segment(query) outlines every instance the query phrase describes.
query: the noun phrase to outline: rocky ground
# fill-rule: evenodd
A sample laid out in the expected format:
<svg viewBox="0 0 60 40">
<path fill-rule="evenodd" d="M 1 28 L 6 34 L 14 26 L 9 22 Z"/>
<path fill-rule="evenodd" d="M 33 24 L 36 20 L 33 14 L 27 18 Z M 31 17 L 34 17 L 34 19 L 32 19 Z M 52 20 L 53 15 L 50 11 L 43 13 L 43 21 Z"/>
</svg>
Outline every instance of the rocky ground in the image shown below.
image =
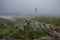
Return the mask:
<svg viewBox="0 0 60 40">
<path fill-rule="evenodd" d="M 55 27 L 54 25 L 42 23 L 38 22 L 34 20 L 28 19 L 30 20 L 26 19 L 20 19 L 16 20 L 16 22 L 14 24 L 14 28 L 18 27 L 20 29 L 23 31 L 24 31 L 26 27 L 29 27 L 30 30 L 35 30 L 40 29 L 47 32 L 47 35 L 46 35 L 42 37 L 38 37 L 31 39 L 34 40 L 60 40 L 60 31 L 59 33 L 60 29 Z M 28 39 L 18 39 L 14 38 L 7 36 L 9 37 L 0 38 L 0 40 L 30 40 Z"/>
<path fill-rule="evenodd" d="M 49 36 L 43 36 L 45 37 L 41 37 L 32 39 L 33 40 L 60 40 L 60 38 L 57 38 Z M 19 39 L 8 37 L 6 38 L 1 38 L 0 40 L 30 40 L 28 39 Z"/>
</svg>

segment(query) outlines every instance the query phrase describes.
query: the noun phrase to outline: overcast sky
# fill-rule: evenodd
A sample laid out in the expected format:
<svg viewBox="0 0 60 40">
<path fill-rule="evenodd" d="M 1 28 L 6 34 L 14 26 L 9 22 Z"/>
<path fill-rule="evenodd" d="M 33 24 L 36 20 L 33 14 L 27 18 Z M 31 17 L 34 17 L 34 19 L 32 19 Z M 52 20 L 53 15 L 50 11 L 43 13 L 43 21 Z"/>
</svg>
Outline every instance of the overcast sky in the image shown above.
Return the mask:
<svg viewBox="0 0 60 40">
<path fill-rule="evenodd" d="M 29 14 L 34 14 L 34 9 L 37 8 L 37 14 L 52 14 L 56 15 L 54 14 L 60 15 L 60 0 L 0 0 L 0 15 L 9 15 L 14 13 L 14 14 L 18 13 L 16 14 L 20 14 L 27 15 L 25 14 L 31 15 Z"/>
</svg>

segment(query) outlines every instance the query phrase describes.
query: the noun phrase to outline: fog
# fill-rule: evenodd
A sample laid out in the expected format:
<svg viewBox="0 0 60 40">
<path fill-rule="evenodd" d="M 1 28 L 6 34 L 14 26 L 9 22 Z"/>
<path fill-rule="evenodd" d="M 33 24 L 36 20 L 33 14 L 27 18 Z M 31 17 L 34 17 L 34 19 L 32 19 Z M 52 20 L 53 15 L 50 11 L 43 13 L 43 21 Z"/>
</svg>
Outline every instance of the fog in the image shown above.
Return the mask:
<svg viewBox="0 0 60 40">
<path fill-rule="evenodd" d="M 10 15 L 8 16 L 13 15 L 34 15 L 35 11 L 35 8 L 37 8 L 37 15 L 45 14 L 56 15 L 60 15 L 60 0 L 0 0 L 0 16 L 3 16 L 7 15 L 5 16 Z"/>
</svg>

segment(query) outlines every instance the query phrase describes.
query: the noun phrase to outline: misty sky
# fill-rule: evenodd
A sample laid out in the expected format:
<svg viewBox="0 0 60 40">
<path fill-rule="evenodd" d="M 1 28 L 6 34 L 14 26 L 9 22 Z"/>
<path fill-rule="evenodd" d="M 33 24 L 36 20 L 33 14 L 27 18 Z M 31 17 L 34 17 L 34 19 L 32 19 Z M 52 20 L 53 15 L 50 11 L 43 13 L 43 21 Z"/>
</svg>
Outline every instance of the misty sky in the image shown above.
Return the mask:
<svg viewBox="0 0 60 40">
<path fill-rule="evenodd" d="M 25 14 L 29 15 L 34 14 L 34 9 L 37 8 L 37 14 L 52 14 L 56 15 L 54 14 L 60 15 L 60 0 L 0 0 L 0 15 L 5 15 L 16 14 L 20 14 L 27 15 Z"/>
</svg>

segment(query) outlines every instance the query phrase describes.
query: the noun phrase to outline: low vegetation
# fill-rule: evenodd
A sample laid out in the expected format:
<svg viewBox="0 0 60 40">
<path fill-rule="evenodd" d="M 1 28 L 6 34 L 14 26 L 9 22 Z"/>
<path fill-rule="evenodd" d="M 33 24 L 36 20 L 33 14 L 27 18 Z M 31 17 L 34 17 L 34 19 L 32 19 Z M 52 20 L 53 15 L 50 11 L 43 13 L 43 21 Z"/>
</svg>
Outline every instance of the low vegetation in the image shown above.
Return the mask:
<svg viewBox="0 0 60 40">
<path fill-rule="evenodd" d="M 31 18 L 38 21 L 42 23 L 44 23 L 51 24 L 56 26 L 60 26 L 60 17 L 50 16 L 41 16 L 39 17 Z"/>
<path fill-rule="evenodd" d="M 46 32 L 43 31 L 39 29 L 37 30 L 31 30 L 28 28 L 24 29 L 24 31 L 23 31 L 20 29 L 16 27 L 15 29 L 13 24 L 15 23 L 11 20 L 0 18 L 0 39 L 1 38 L 9 36 L 9 37 L 18 38 L 19 39 L 20 38 L 21 39 L 30 40 L 34 38 L 41 37 L 46 35 Z M 34 20 L 38 21 L 42 23 L 52 24 L 58 27 L 60 26 L 60 17 L 47 17 L 43 16 L 45 17 L 41 17 L 31 18 Z M 6 27 L 2 24 L 1 23 L 5 23 L 9 25 L 9 27 Z"/>
</svg>

